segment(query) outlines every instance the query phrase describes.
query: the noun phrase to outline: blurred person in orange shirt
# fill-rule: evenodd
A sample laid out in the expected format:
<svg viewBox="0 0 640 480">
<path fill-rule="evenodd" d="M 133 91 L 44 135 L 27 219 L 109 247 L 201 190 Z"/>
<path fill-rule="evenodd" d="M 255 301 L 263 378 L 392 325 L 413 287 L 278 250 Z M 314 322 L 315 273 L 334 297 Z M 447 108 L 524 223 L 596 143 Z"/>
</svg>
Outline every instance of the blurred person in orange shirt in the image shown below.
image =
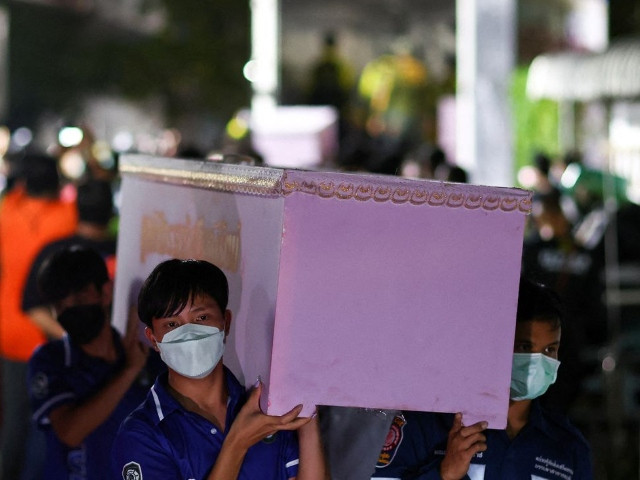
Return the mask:
<svg viewBox="0 0 640 480">
<path fill-rule="evenodd" d="M 31 428 L 26 379 L 28 360 L 35 348 L 46 340 L 46 336 L 21 309 L 22 293 L 30 267 L 40 249 L 51 241 L 71 234 L 75 231 L 77 220 L 75 201 L 60 199 L 60 178 L 56 160 L 49 156 L 36 153 L 27 153 L 19 162 L 20 174 L 16 184 L 4 197 L 0 206 L 0 356 L 2 360 L 2 381 L 1 386 L 3 419 L 1 442 L 1 461 L 0 478 L 4 480 L 20 479 L 25 464 L 26 450 L 39 443 L 37 437 L 29 439 L 31 433 L 35 434 L 35 428 Z M 34 453 L 29 455 L 28 461 L 31 468 L 38 466 L 38 449 L 34 447 Z"/>
</svg>

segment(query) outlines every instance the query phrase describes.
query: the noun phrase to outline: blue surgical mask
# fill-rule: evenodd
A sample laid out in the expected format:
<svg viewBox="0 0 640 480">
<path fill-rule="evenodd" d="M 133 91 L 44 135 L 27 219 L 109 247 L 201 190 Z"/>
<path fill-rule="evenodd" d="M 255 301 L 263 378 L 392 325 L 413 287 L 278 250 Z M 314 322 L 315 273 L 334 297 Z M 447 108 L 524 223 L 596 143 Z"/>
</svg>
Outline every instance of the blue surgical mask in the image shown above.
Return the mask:
<svg viewBox="0 0 640 480">
<path fill-rule="evenodd" d="M 510 395 L 511 400 L 517 401 L 537 398 L 545 393 L 551 384 L 555 382 L 559 365 L 559 361 L 541 353 L 514 353 L 513 356 Z"/>
<path fill-rule="evenodd" d="M 179 374 L 189 378 L 202 378 L 211 373 L 222 357 L 224 349 L 224 331 L 214 327 L 203 325 L 187 323 L 165 334 L 162 342 L 157 342 L 157 346 L 160 352 L 160 356 L 167 366 Z"/>
</svg>

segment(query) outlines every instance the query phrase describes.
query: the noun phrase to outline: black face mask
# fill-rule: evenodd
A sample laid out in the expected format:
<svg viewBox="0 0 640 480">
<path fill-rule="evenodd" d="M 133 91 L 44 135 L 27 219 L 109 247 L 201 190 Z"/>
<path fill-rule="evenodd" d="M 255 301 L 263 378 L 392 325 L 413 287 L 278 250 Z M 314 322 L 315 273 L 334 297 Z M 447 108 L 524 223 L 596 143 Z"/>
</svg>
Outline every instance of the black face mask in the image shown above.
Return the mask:
<svg viewBox="0 0 640 480">
<path fill-rule="evenodd" d="M 85 305 L 73 306 L 66 309 L 57 317 L 58 321 L 68 334 L 73 342 L 80 345 L 88 343 L 98 336 L 105 322 L 105 312 L 100 304 Z"/>
</svg>

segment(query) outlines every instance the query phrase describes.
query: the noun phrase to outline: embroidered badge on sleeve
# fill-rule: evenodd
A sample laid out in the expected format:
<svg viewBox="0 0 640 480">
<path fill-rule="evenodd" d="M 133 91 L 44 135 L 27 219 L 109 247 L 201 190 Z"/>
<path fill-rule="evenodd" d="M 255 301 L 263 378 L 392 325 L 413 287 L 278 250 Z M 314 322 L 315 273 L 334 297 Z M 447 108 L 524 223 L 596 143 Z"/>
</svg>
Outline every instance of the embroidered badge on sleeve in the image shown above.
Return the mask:
<svg viewBox="0 0 640 480">
<path fill-rule="evenodd" d="M 123 480 L 143 480 L 143 478 L 140 465 L 135 462 L 128 462 L 123 468 L 122 472 L 122 476 Z"/>
<path fill-rule="evenodd" d="M 378 461 L 375 468 L 383 468 L 389 465 L 395 456 L 398 448 L 402 441 L 403 437 L 403 429 L 406 422 L 404 416 L 400 414 L 395 416 L 393 420 L 389 431 L 386 437 L 384 445 L 379 455 Z"/>
</svg>

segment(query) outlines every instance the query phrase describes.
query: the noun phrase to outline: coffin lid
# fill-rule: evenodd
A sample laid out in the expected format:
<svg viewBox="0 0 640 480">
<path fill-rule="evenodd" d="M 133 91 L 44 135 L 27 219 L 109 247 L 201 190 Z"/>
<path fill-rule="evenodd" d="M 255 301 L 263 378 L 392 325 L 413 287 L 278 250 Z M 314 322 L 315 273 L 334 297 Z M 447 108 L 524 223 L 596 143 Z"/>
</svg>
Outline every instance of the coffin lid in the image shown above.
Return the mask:
<svg viewBox="0 0 640 480">
<path fill-rule="evenodd" d="M 353 201 L 421 205 L 452 208 L 481 209 L 488 211 L 517 212 L 527 214 L 531 211 L 531 192 L 515 188 L 491 187 L 426 180 L 411 179 L 382 175 L 308 171 L 232 164 L 214 161 L 156 157 L 134 154 L 121 156 L 120 171 L 122 175 L 132 175 L 149 180 L 228 192 L 273 197 L 287 196 L 295 192 L 327 198 Z"/>
</svg>

